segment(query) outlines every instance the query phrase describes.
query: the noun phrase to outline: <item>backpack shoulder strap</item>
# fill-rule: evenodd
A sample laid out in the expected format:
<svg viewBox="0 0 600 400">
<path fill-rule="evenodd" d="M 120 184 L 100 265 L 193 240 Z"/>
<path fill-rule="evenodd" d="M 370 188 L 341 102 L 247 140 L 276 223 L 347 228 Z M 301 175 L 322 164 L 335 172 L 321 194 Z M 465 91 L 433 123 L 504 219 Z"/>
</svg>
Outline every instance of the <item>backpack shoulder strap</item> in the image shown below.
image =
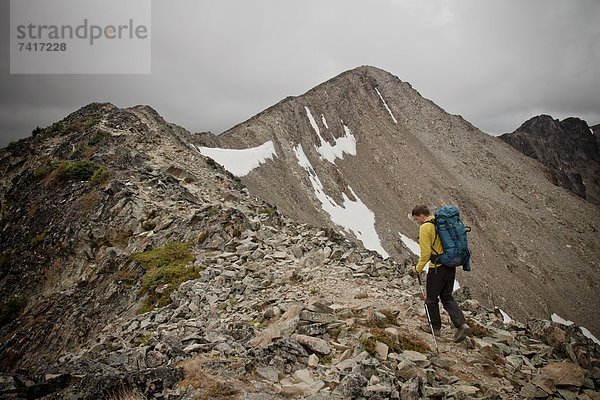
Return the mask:
<svg viewBox="0 0 600 400">
<path fill-rule="evenodd" d="M 434 233 L 434 238 L 432 242 L 431 250 L 434 256 L 439 256 L 440 254 L 436 252 L 433 246 L 438 235 L 438 225 L 436 219 L 434 218 L 435 219 L 425 221 L 424 223 L 431 223 L 434 227 L 435 235 Z"/>
</svg>

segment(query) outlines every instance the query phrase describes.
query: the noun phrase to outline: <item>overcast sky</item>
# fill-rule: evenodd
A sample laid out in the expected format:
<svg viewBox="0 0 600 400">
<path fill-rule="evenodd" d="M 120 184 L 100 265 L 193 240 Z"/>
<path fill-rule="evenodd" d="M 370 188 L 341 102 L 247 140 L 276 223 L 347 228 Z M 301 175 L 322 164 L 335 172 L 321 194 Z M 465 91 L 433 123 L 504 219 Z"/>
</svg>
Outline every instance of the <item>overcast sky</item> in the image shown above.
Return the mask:
<svg viewBox="0 0 600 400">
<path fill-rule="evenodd" d="M 600 124 L 600 0 L 505 0 L 501 1 L 471 0 L 304 0 L 300 1 L 270 0 L 156 0 L 152 2 L 152 74 L 145 75 L 9 75 L 9 0 L 0 0 L 2 31 L 0 70 L 0 146 L 29 135 L 33 128 L 47 126 L 91 101 L 107 101 L 123 108 L 141 103 L 151 105 L 168 121 L 182 126 L 193 132 L 208 131 L 219 133 L 250 117 L 290 95 L 299 95 L 320 83 L 346 70 L 362 65 L 372 65 L 389 71 L 452 114 L 459 114 L 485 132 L 495 135 L 514 131 L 521 123 L 535 115 L 549 114 L 556 118 L 578 116 L 592 125 Z"/>
</svg>

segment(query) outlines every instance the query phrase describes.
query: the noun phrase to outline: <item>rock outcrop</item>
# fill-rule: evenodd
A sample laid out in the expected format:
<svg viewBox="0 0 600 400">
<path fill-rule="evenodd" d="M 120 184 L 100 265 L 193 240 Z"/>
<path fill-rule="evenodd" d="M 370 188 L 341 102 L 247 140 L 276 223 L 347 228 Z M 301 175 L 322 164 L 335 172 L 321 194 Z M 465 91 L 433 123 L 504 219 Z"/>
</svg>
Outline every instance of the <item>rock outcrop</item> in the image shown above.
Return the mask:
<svg viewBox="0 0 600 400">
<path fill-rule="evenodd" d="M 536 159 L 549 168 L 551 181 L 555 184 L 571 191 L 581 197 L 596 204 L 600 204 L 600 148 L 597 133 L 582 120 L 577 118 L 569 118 L 559 121 L 547 115 L 540 115 L 529 120 L 522 124 L 516 131 L 502 135 L 500 138 L 524 154 Z"/>
</svg>

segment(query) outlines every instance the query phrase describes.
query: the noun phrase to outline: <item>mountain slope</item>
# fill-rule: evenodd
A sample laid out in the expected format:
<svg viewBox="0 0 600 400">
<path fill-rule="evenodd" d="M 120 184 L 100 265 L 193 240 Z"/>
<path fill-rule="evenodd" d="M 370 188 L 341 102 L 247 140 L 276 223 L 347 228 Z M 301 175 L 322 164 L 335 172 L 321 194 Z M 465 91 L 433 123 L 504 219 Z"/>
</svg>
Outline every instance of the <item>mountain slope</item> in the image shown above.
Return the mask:
<svg viewBox="0 0 600 400">
<path fill-rule="evenodd" d="M 418 328 L 426 322 L 418 283 L 404 272 L 416 259 L 405 250 L 387 261 L 329 229 L 297 223 L 251 195 L 240 182 L 197 150 L 194 135 L 164 120 L 148 106 L 119 109 L 109 104 L 92 104 L 0 152 L 0 251 L 0 399 L 43 399 L 156 398 L 161 399 L 236 398 L 268 400 L 294 396 L 298 398 L 411 398 L 438 397 L 505 399 L 559 395 L 587 399 L 600 384 L 600 347 L 583 328 L 539 320 L 517 322 L 498 309 L 483 308 L 464 288 L 455 293 L 474 332 L 461 344 L 452 343 L 453 330 L 446 322 L 438 343 Z M 257 151 L 234 153 L 242 173 L 275 161 L 270 145 Z M 322 144 L 324 158 L 340 153 Z M 344 151 L 353 152 L 352 141 L 340 141 Z M 367 232 L 357 232 L 365 241 Z M 317 184 L 315 176 L 307 184 Z"/>
<path fill-rule="evenodd" d="M 271 142 L 275 153 L 240 178 L 253 194 L 277 206 L 279 210 L 297 220 L 317 225 L 326 224 L 351 237 L 361 238 L 367 247 L 395 256 L 404 252 L 400 234 L 414 238 L 418 228 L 406 216 L 415 205 L 423 202 L 433 207 L 453 202 L 462 208 L 465 221 L 474 228 L 471 236 L 474 266 L 473 273 L 458 272 L 459 283 L 470 287 L 485 304 L 498 306 L 521 318 L 557 313 L 588 327 L 598 335 L 600 329 L 597 294 L 600 284 L 595 277 L 598 271 L 600 215 L 597 207 L 551 184 L 546 178 L 547 170 L 498 139 L 483 133 L 459 116 L 450 115 L 393 75 L 373 67 L 360 67 L 341 74 L 300 96 L 288 98 L 217 137 L 197 136 L 203 146 L 239 149 L 254 148 Z M 354 215 L 364 222 L 359 227 L 350 225 Z M 365 240 L 367 230 L 372 240 L 374 230 L 377 241 Z"/>
<path fill-rule="evenodd" d="M 148 277 L 150 272 L 134 261 L 131 255 L 177 242 L 171 250 L 189 258 L 183 244 L 200 241 L 204 246 L 224 251 L 229 240 L 251 222 L 245 217 L 241 218 L 236 208 L 269 209 L 268 205 L 251 200 L 238 181 L 210 160 L 205 160 L 190 143 L 190 134 L 181 128 L 167 123 L 150 107 L 140 106 L 122 110 L 108 104 L 91 104 L 29 138 L 13 144 L 0 152 L 0 169 L 4 172 L 0 188 L 1 251 L 0 287 L 2 314 L 0 353 L 3 369 L 27 368 L 45 361 L 54 361 L 60 356 L 76 350 L 117 317 L 128 316 L 166 302 L 174 284 L 197 276 L 200 268 L 157 269 L 152 281 Z"/>
<path fill-rule="evenodd" d="M 597 136 L 585 121 L 575 118 L 568 118 L 562 121 L 552 119 L 552 117 L 544 115 L 532 118 L 524 123 L 514 132 L 501 135 L 500 138 L 529 157 L 535 158 L 551 170 L 552 182 L 573 192 L 583 198 L 596 204 L 600 204 L 600 149 Z"/>
</svg>

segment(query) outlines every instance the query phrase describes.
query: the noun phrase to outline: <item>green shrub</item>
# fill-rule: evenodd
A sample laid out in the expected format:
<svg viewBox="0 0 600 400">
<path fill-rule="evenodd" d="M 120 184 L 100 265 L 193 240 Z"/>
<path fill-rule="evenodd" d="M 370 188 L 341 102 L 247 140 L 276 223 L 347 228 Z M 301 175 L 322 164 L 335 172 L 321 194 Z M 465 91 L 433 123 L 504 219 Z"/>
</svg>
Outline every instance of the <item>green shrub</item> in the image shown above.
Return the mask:
<svg viewBox="0 0 600 400">
<path fill-rule="evenodd" d="M 75 180 L 85 181 L 89 180 L 100 166 L 90 161 L 84 160 L 82 161 L 78 161 L 74 163 L 69 164 L 67 171 L 70 179 Z"/>
<path fill-rule="evenodd" d="M 83 129 L 89 129 L 94 126 L 99 122 L 99 119 L 97 118 L 90 118 L 83 120 L 79 125 L 79 127 L 83 127 Z"/>
<path fill-rule="evenodd" d="M 139 262 L 145 271 L 142 281 L 140 292 L 141 295 L 147 294 L 146 303 L 137 311 L 140 313 L 146 312 L 156 307 L 161 307 L 170 304 L 170 294 L 179 287 L 180 284 L 186 281 L 197 278 L 202 269 L 189 264 L 195 259 L 191 252 L 191 243 L 182 243 L 172 242 L 163 247 L 157 248 L 141 253 L 135 253 L 130 256 L 132 260 Z M 156 291 L 161 286 L 161 293 Z"/>
<path fill-rule="evenodd" d="M 45 178 L 50 174 L 52 180 L 63 181 L 88 181 L 93 179 L 93 183 L 102 183 L 108 176 L 108 172 L 107 168 L 88 160 L 83 160 L 72 162 L 66 160 L 62 160 L 57 162 L 52 163 L 41 166 L 34 170 L 34 177 L 41 179 Z"/>
<path fill-rule="evenodd" d="M 62 122 L 56 122 L 50 126 L 50 131 L 51 133 L 62 132 L 65 126 L 64 125 Z"/>
<path fill-rule="evenodd" d="M 37 168 L 34 171 L 34 177 L 39 179 L 43 179 L 51 173 L 57 168 L 57 164 L 55 163 L 50 163 Z"/>
<path fill-rule="evenodd" d="M 62 160 L 57 163 L 56 166 L 52 172 L 52 178 L 61 181 L 67 181 L 71 180 L 80 181 L 89 181 L 95 173 L 101 166 L 93 162 L 86 160 L 84 160 L 73 162 Z"/>
<path fill-rule="evenodd" d="M 99 131 L 93 135 L 88 141 L 88 146 L 93 146 L 113 136 L 109 133 L 105 131 Z"/>
<path fill-rule="evenodd" d="M 78 131 L 80 132 L 88 130 L 97 124 L 101 119 L 93 117 L 89 117 L 87 118 L 78 120 L 74 120 L 67 122 L 57 122 L 45 129 L 52 133 L 62 135 Z"/>
<path fill-rule="evenodd" d="M 109 176 L 109 174 L 108 169 L 104 166 L 100 166 L 94 173 L 91 178 L 90 180 L 92 184 L 97 184 L 95 185 L 101 184 L 107 181 Z"/>
</svg>

